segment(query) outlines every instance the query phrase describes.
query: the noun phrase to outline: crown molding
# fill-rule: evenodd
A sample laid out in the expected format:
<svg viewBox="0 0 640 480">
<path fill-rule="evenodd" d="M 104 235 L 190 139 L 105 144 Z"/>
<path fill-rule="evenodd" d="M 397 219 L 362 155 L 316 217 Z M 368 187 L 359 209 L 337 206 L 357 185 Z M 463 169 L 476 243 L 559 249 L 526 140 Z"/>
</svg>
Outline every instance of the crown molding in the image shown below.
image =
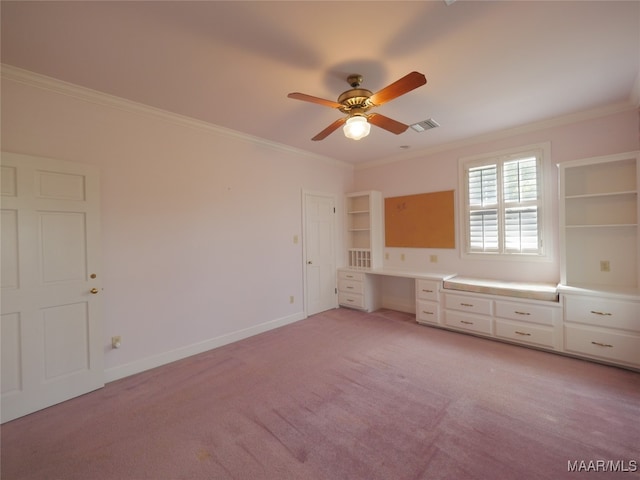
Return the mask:
<svg viewBox="0 0 640 480">
<path fill-rule="evenodd" d="M 86 102 L 117 109 L 130 113 L 139 114 L 163 120 L 184 127 L 196 129 L 217 135 L 233 138 L 245 142 L 279 151 L 284 151 L 337 166 L 354 169 L 352 164 L 261 138 L 196 119 L 91 89 L 6 64 L 0 64 L 0 69 L 2 81 L 10 81 L 71 97 Z"/>
<path fill-rule="evenodd" d="M 438 145 L 429 148 L 408 152 L 383 159 L 360 163 L 355 166 L 356 170 L 366 169 L 382 165 L 420 158 L 438 153 L 457 149 L 487 142 L 500 140 L 514 136 L 584 121 L 607 116 L 626 111 L 635 111 L 639 108 L 631 102 L 622 102 L 602 107 L 566 115 L 515 127 Z"/>
</svg>

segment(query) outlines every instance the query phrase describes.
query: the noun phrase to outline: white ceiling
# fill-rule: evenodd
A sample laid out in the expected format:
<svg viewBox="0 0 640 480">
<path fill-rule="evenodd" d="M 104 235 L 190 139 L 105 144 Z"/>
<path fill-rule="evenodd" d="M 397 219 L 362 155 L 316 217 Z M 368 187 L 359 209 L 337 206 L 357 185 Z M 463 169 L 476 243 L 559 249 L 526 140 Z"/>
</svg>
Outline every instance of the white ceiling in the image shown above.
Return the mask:
<svg viewBox="0 0 640 480">
<path fill-rule="evenodd" d="M 335 159 L 357 163 L 393 158 L 446 144 L 560 116 L 618 105 L 638 106 L 640 61 L 640 1 L 485 1 L 459 0 L 448 7 L 444 1 L 360 1 L 356 2 L 266 1 L 39 2 L 1 1 L 2 59 L 3 63 Z M 340 129 L 319 143 L 309 139 L 342 115 L 338 110 L 286 98 L 295 91 L 332 100 L 349 87 L 345 79 L 350 72 L 364 75 L 363 87 L 375 92 L 413 70 L 424 73 L 429 83 L 376 109 L 380 113 L 409 125 L 433 117 L 442 127 L 420 133 L 410 130 L 397 136 L 372 126 L 371 135 L 358 142 L 346 139 Z"/>
</svg>

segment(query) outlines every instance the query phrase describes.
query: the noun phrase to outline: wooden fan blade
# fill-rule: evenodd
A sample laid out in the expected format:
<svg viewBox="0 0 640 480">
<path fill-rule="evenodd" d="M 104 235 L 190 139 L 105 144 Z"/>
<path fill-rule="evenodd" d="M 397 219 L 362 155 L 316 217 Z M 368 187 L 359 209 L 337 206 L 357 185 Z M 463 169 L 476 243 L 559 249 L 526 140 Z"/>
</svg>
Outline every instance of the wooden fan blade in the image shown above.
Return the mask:
<svg viewBox="0 0 640 480">
<path fill-rule="evenodd" d="M 409 92 L 410 91 L 427 83 L 426 77 L 422 74 L 414 71 L 372 95 L 369 99 L 374 105 L 379 106 L 385 103 Z"/>
<path fill-rule="evenodd" d="M 326 106 L 333 108 L 339 108 L 343 105 L 333 101 L 320 98 L 301 93 L 295 92 L 287 95 L 288 98 L 290 98 L 304 101 L 318 104 Z"/>
<path fill-rule="evenodd" d="M 409 126 L 385 116 L 375 113 L 373 113 L 368 116 L 368 122 L 397 135 L 407 130 Z"/>
<path fill-rule="evenodd" d="M 329 126 L 312 138 L 313 141 L 317 141 L 322 140 L 332 133 L 336 130 L 346 122 L 346 117 L 342 117 L 331 124 Z"/>
</svg>

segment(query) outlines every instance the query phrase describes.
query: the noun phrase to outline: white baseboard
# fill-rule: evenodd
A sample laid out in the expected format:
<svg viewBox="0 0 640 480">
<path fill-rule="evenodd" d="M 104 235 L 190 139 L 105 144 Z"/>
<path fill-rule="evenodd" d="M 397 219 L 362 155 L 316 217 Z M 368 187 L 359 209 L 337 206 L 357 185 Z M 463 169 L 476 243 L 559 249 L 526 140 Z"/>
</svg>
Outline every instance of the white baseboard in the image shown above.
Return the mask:
<svg viewBox="0 0 640 480">
<path fill-rule="evenodd" d="M 229 344 L 276 328 L 302 320 L 307 317 L 304 312 L 299 312 L 288 316 L 273 320 L 251 327 L 183 347 L 139 360 L 123 365 L 111 368 L 105 370 L 105 383 L 107 383 L 179 360 Z"/>
</svg>

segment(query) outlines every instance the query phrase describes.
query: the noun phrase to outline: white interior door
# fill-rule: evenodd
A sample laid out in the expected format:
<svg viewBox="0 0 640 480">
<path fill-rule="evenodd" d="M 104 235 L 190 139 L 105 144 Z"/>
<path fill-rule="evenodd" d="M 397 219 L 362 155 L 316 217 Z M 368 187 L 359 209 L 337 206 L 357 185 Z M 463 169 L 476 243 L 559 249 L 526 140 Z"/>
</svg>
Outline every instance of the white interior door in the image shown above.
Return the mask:
<svg viewBox="0 0 640 480">
<path fill-rule="evenodd" d="M 335 198 L 330 195 L 316 194 L 304 192 L 305 227 L 304 233 L 305 279 L 305 295 L 306 315 L 312 315 L 336 307 L 336 276 L 334 239 L 335 235 Z"/>
<path fill-rule="evenodd" d="M 1 281 L 2 301 L 0 325 L 1 347 L 1 421 L 5 422 L 104 386 L 101 304 L 99 180 L 97 170 L 91 166 L 3 152 L 1 162 Z"/>
</svg>

